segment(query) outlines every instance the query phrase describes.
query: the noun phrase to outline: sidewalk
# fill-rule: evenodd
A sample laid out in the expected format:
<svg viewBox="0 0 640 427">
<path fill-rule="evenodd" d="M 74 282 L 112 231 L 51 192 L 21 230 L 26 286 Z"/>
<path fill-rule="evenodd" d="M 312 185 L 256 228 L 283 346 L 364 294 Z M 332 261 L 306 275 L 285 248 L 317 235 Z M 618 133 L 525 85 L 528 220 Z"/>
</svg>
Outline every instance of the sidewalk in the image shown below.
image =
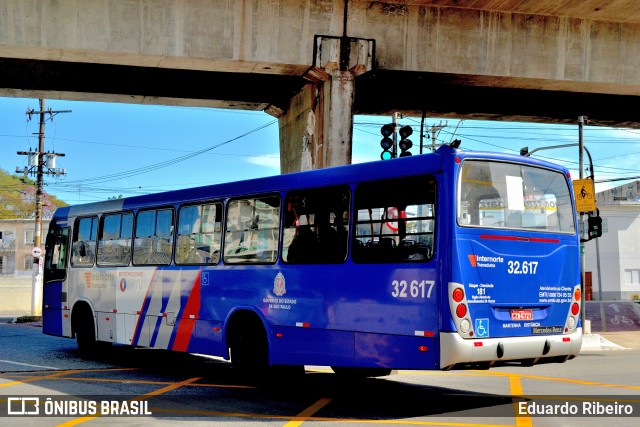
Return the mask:
<svg viewBox="0 0 640 427">
<path fill-rule="evenodd" d="M 640 350 L 640 331 L 622 331 L 620 332 L 603 332 L 592 334 L 585 334 L 583 337 L 583 342 L 581 351 L 623 350 L 631 349 Z"/>
</svg>

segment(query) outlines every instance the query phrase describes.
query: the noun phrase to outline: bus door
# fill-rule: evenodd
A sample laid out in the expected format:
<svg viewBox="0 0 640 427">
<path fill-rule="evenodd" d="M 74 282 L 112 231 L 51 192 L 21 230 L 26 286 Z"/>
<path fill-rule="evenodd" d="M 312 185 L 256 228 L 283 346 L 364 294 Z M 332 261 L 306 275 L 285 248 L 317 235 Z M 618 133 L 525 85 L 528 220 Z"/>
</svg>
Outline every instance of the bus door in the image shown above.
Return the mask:
<svg viewBox="0 0 640 427">
<path fill-rule="evenodd" d="M 58 227 L 52 220 L 45 244 L 45 253 L 43 289 L 43 332 L 50 335 L 71 337 L 71 329 L 70 308 L 68 304 L 68 297 L 67 264 L 70 232 L 68 227 Z"/>
<path fill-rule="evenodd" d="M 580 287 L 578 238 L 576 234 L 573 208 L 568 179 L 562 171 L 505 162 L 477 160 L 464 160 L 459 171 L 456 237 L 453 241 L 453 275 L 449 287 L 449 299 L 452 317 L 459 333 L 466 338 L 484 338 L 557 334 L 569 334 L 575 332 L 579 322 Z"/>
</svg>

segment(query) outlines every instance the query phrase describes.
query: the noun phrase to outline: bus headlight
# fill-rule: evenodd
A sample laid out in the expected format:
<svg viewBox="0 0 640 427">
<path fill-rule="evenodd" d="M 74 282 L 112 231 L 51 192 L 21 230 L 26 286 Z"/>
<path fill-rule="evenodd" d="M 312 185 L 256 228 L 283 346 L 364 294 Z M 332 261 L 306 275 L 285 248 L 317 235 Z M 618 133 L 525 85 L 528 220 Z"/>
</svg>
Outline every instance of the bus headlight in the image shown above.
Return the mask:
<svg viewBox="0 0 640 427">
<path fill-rule="evenodd" d="M 468 333 L 470 329 L 471 325 L 469 320 L 465 318 L 460 323 L 460 328 L 461 332 L 466 333 Z"/>
</svg>

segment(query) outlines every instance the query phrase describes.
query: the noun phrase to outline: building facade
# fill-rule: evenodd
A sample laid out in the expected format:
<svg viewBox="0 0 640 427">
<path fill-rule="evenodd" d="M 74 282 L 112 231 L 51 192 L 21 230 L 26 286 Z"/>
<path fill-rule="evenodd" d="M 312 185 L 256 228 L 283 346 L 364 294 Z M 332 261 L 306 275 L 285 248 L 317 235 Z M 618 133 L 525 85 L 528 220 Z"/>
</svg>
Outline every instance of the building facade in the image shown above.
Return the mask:
<svg viewBox="0 0 640 427">
<path fill-rule="evenodd" d="M 587 296 L 591 287 L 592 299 L 617 300 L 635 300 L 640 299 L 640 180 L 595 194 L 600 216 L 603 220 L 603 236 L 585 243 L 585 281 Z"/>
<path fill-rule="evenodd" d="M 0 219 L 0 315 L 25 315 L 31 313 L 33 281 L 33 259 L 32 252 L 35 240 L 35 223 L 33 219 Z M 44 247 L 44 238 L 48 230 L 48 221 L 44 221 L 42 240 Z"/>
</svg>

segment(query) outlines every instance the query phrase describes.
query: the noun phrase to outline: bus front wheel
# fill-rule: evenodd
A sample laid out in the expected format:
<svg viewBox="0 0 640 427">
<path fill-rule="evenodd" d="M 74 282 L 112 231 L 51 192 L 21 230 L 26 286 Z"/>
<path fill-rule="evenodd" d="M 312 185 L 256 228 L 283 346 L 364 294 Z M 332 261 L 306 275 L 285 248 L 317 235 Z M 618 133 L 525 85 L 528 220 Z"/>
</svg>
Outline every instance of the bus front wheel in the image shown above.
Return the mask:
<svg viewBox="0 0 640 427">
<path fill-rule="evenodd" d="M 98 354 L 102 350 L 106 349 L 108 343 L 102 343 L 97 340 L 94 318 L 90 308 L 84 305 L 77 308 L 77 313 L 74 309 L 73 320 L 73 328 L 75 332 L 79 353 L 82 357 L 92 357 Z"/>
<path fill-rule="evenodd" d="M 96 339 L 95 329 L 93 317 L 86 309 L 84 309 L 74 317 L 75 322 L 75 331 L 78 348 L 81 355 L 86 356 L 92 355 L 95 351 L 97 342 Z"/>
</svg>

